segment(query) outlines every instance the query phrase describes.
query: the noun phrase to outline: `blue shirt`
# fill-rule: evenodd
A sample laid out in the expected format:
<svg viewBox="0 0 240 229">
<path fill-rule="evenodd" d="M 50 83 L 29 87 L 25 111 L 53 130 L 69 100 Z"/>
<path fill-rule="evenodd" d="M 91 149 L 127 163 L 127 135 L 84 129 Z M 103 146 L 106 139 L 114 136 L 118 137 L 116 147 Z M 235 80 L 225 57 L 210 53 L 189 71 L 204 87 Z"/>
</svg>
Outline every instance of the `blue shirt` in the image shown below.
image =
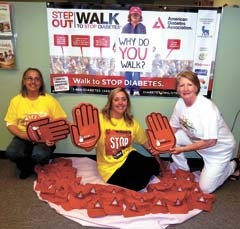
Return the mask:
<svg viewBox="0 0 240 229">
<path fill-rule="evenodd" d="M 146 34 L 146 27 L 141 23 L 137 24 L 135 27 L 130 23 L 129 23 L 125 25 L 122 30 L 122 33 L 129 34 Z"/>
</svg>

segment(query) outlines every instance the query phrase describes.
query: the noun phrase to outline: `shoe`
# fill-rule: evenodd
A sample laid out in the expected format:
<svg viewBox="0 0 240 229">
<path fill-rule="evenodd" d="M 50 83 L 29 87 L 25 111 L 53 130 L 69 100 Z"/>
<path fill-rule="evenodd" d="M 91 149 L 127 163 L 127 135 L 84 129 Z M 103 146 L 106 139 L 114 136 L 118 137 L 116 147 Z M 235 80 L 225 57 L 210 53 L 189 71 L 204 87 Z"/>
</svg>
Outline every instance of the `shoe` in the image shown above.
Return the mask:
<svg viewBox="0 0 240 229">
<path fill-rule="evenodd" d="M 133 96 L 140 96 L 140 95 L 139 91 L 134 91 L 133 94 Z"/>
<path fill-rule="evenodd" d="M 19 177 L 21 179 L 25 179 L 31 175 L 34 171 L 34 164 L 30 158 L 21 158 L 16 161 L 16 165 L 20 172 Z"/>
<path fill-rule="evenodd" d="M 21 179 L 25 179 L 29 177 L 32 173 L 31 171 L 21 171 L 19 175 L 20 180 Z"/>
<path fill-rule="evenodd" d="M 235 181 L 239 180 L 240 174 L 240 170 L 239 172 L 240 166 L 239 159 L 238 158 L 234 158 L 230 161 L 235 161 L 236 163 L 236 167 L 234 171 L 233 175 L 230 175 L 229 178 L 231 181 Z M 235 172 L 236 172 L 239 171 L 238 175 L 234 175 Z"/>
<path fill-rule="evenodd" d="M 126 90 L 127 94 L 130 96 L 131 95 L 131 91 L 127 89 Z"/>
</svg>

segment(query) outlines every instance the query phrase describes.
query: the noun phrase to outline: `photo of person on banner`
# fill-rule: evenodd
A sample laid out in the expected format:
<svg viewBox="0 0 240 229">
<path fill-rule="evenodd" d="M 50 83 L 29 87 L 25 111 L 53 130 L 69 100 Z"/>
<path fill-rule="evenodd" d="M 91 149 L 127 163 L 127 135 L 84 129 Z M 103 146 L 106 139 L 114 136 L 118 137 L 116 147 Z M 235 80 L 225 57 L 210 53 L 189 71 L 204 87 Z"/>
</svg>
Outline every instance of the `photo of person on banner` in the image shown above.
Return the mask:
<svg viewBox="0 0 240 229">
<path fill-rule="evenodd" d="M 142 23 L 141 23 L 143 19 L 142 15 L 142 11 L 140 7 L 136 6 L 132 6 L 129 11 L 128 18 L 128 22 L 122 29 L 122 34 L 146 34 L 146 26 Z M 124 74 L 125 78 L 125 88 L 128 94 L 132 94 L 135 96 L 139 96 L 140 94 L 140 88 L 138 84 L 140 77 L 141 72 L 137 71 L 131 71 L 127 70 Z M 134 45 L 136 38 L 130 38 L 128 39 L 133 39 L 133 41 L 132 45 Z M 137 66 L 131 66 L 131 68 L 137 68 Z"/>
</svg>

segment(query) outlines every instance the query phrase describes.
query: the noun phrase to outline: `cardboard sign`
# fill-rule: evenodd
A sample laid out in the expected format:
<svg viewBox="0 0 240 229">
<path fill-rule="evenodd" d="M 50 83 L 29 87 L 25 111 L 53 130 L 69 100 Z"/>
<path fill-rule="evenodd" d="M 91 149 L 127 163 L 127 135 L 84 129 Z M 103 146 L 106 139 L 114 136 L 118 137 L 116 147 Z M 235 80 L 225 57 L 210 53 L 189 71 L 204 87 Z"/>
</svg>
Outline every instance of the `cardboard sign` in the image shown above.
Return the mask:
<svg viewBox="0 0 240 229">
<path fill-rule="evenodd" d="M 69 126 L 66 120 L 67 119 L 59 119 L 51 121 L 49 117 L 45 117 L 40 119 L 39 119 L 29 122 L 27 126 L 27 134 L 31 141 L 40 143 L 43 142 L 45 143 L 47 140 L 50 141 L 56 141 L 64 139 L 68 137 L 69 131 Z"/>
<path fill-rule="evenodd" d="M 155 113 L 153 112 L 146 116 L 146 122 L 148 127 L 149 128 L 145 130 L 148 137 L 150 145 L 151 143 L 152 148 L 156 150 L 161 153 L 161 152 L 165 152 L 169 151 L 169 149 L 175 146 L 176 142 L 175 136 L 170 125 L 167 117 L 162 115 L 161 113 Z"/>
<path fill-rule="evenodd" d="M 95 146 L 97 142 L 100 137 L 100 129 L 99 116 L 98 109 L 91 104 L 81 103 L 79 105 L 75 106 L 72 110 L 72 114 L 74 122 L 70 125 L 71 136 L 73 144 L 80 148 L 89 149 Z"/>
</svg>

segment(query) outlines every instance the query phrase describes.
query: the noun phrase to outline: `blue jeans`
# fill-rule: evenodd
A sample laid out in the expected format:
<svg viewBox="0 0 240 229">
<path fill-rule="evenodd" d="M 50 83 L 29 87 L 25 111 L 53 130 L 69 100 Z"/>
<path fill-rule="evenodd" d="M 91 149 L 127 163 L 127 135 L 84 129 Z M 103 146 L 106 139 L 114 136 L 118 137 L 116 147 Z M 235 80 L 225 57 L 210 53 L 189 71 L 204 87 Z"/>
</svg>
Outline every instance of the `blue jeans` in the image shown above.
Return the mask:
<svg viewBox="0 0 240 229">
<path fill-rule="evenodd" d="M 12 140 L 8 146 L 6 150 L 6 155 L 11 161 L 24 163 L 24 161 L 30 161 L 34 164 L 44 164 L 48 163 L 50 159 L 52 154 L 56 147 L 55 145 L 50 147 L 49 147 L 44 143 L 37 143 L 35 144 L 29 141 L 24 140 L 15 136 Z"/>
<path fill-rule="evenodd" d="M 135 84 L 138 83 L 140 80 L 140 72 L 125 72 L 125 80 L 127 80 L 128 81 L 126 87 L 125 85 L 126 90 L 132 91 L 130 90 L 132 89 L 134 91 L 139 91 L 140 89 L 141 88 L 137 85 Z M 130 85 L 133 83 L 134 80 L 134 85 Z"/>
</svg>

